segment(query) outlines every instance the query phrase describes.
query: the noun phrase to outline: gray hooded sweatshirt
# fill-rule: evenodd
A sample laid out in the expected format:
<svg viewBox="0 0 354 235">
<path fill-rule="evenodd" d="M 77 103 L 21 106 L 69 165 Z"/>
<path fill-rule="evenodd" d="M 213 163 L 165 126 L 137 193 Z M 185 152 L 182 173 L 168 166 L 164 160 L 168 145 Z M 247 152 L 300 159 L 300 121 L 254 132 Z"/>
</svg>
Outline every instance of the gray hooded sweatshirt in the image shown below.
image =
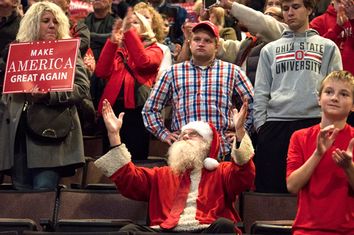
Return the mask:
<svg viewBox="0 0 354 235">
<path fill-rule="evenodd" d="M 268 44 L 262 49 L 256 75 L 254 94 L 254 124 L 257 130 L 267 121 L 292 121 L 310 118 L 320 118 L 320 109 L 317 99 L 317 89 L 321 82 L 331 71 L 338 70 L 342 70 L 342 64 L 340 52 L 335 43 L 328 39 L 319 36 L 315 30 L 310 29 L 303 33 L 295 33 L 291 31 L 284 31 L 281 38 Z"/>
</svg>

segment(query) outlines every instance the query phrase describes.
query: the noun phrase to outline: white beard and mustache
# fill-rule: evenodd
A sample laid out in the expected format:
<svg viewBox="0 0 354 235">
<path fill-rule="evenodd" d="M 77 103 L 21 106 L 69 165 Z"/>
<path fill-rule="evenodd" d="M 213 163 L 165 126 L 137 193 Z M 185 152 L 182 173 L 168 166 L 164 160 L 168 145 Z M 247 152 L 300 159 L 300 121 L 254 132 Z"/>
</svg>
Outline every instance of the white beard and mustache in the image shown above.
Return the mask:
<svg viewBox="0 0 354 235">
<path fill-rule="evenodd" d="M 168 154 L 168 163 L 174 173 L 181 174 L 187 170 L 198 169 L 203 169 L 203 163 L 204 159 L 208 156 L 210 147 L 210 143 L 206 141 L 200 140 L 182 140 L 173 143 L 169 149 Z"/>
</svg>

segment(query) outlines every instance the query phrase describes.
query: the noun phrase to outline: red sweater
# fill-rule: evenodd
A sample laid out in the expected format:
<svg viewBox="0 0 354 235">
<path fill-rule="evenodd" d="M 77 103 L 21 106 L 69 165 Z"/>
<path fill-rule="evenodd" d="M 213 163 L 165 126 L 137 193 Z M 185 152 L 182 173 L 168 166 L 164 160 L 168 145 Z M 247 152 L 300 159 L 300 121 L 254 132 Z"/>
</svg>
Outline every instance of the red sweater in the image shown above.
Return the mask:
<svg viewBox="0 0 354 235">
<path fill-rule="evenodd" d="M 125 48 L 118 48 L 117 44 L 112 42 L 108 39 L 101 53 L 96 66 L 95 74 L 99 77 L 108 80 L 99 103 L 98 110 L 100 114 L 102 110 L 102 103 L 105 98 L 111 103 L 112 107 L 116 101 L 124 82 L 124 104 L 126 109 L 135 109 L 135 103 L 134 88 L 135 80 L 126 69 L 122 60 L 118 53 L 121 52 L 127 60 L 130 68 L 133 70 L 135 76 L 141 84 L 144 84 L 151 87 L 154 83 L 163 57 L 163 52 L 155 43 L 145 48 L 142 42 L 134 29 L 132 29 L 124 33 L 123 40 Z"/>
<path fill-rule="evenodd" d="M 350 141 L 354 136 L 354 128 L 346 124 L 344 129 L 340 131 L 332 146 L 327 151 L 314 171 L 309 181 L 298 193 L 298 209 L 295 221 L 293 227 L 293 235 L 354 235 L 354 193 L 349 184 L 348 179 L 343 169 L 336 165 L 332 157 L 332 152 L 337 148 L 346 150 Z M 315 126 L 297 131 L 291 137 L 288 153 L 287 166 L 287 176 L 304 164 L 313 153 L 316 147 L 317 140 L 317 136 L 320 130 L 320 125 Z"/>
<path fill-rule="evenodd" d="M 354 37 L 353 33 L 354 25 L 354 19 L 347 22 L 342 26 L 344 27 L 338 26 L 336 22 L 337 14 L 332 4 L 330 4 L 327 9 L 325 13 L 317 17 L 311 21 L 310 26 L 312 28 L 319 32 L 320 35 L 326 38 L 330 39 L 336 43 L 340 50 L 342 58 L 343 66 L 344 70 L 351 71 L 349 72 L 354 73 L 354 60 L 351 58 L 354 54 Z"/>
</svg>

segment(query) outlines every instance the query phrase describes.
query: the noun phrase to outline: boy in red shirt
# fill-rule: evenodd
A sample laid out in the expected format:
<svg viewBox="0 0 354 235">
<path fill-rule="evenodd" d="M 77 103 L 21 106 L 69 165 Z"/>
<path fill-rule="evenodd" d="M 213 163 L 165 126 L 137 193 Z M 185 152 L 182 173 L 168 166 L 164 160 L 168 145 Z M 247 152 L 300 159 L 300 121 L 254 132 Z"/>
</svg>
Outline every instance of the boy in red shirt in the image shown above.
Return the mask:
<svg viewBox="0 0 354 235">
<path fill-rule="evenodd" d="M 293 235 L 299 235 L 305 234 L 308 235 L 343 234 L 347 235 L 354 234 L 354 166 L 352 153 L 354 144 L 354 128 L 345 123 L 350 112 L 354 111 L 354 77 L 350 72 L 342 71 L 336 71 L 331 73 L 322 81 L 319 93 L 319 104 L 322 110 L 321 123 L 311 127 L 297 131 L 291 137 L 288 153 L 287 164 L 287 187 L 290 193 L 298 193 L 298 212 L 293 227 Z"/>
</svg>

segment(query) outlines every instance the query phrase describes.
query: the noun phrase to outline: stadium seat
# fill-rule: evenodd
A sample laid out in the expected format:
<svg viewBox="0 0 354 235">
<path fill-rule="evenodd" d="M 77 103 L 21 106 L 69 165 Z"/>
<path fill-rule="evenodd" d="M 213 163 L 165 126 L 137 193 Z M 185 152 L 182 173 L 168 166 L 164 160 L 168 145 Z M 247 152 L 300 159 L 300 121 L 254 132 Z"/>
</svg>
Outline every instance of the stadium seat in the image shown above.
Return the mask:
<svg viewBox="0 0 354 235">
<path fill-rule="evenodd" d="M 121 195 L 115 190 L 85 190 L 63 189 L 60 192 L 58 213 L 56 216 L 55 227 L 55 231 L 60 232 L 80 231 L 84 232 L 95 231 L 116 231 L 123 226 L 131 222 L 142 224 L 146 224 L 147 218 L 147 203 L 128 199 Z"/>
<path fill-rule="evenodd" d="M 241 198 L 242 199 L 240 211 L 246 233 L 250 233 L 251 226 L 255 221 L 266 220 L 292 220 L 295 218 L 297 210 L 297 199 L 296 195 L 286 194 L 263 193 L 249 192 L 244 192 Z"/>
<path fill-rule="evenodd" d="M 51 232 L 33 231 L 25 231 L 24 230 L 23 235 L 128 235 L 128 233 L 126 232 L 111 231 L 101 232 Z M 0 234 L 1 235 L 1 232 Z"/>
<path fill-rule="evenodd" d="M 0 231 L 4 233 L 0 233 L 0 235 L 3 234 L 8 234 L 6 233 L 12 234 L 9 232 L 14 232 L 22 234 L 21 233 L 25 230 L 33 230 L 31 231 L 37 230 L 37 226 L 35 222 L 33 220 L 29 219 L 18 219 L 4 218 L 0 218 Z"/>
<path fill-rule="evenodd" d="M 293 220 L 277 220 L 273 221 L 257 221 L 252 224 L 251 229 L 251 234 L 266 235 L 291 235 L 291 231 L 293 222 Z"/>
<path fill-rule="evenodd" d="M 9 220 L 7 221 L 3 220 L 3 225 L 4 227 L 11 224 L 14 225 L 17 223 L 18 231 L 22 231 L 25 227 L 32 230 L 35 229 L 39 229 L 41 222 L 45 219 L 52 219 L 54 214 L 56 197 L 57 196 L 56 191 L 32 191 L 10 190 L 0 190 L 0 218 L 5 218 Z M 14 230 L 12 229 L 6 229 L 9 230 Z"/>
<path fill-rule="evenodd" d="M 16 231 L 2 231 L 1 230 L 0 235 L 17 235 L 20 234 Z"/>
</svg>

